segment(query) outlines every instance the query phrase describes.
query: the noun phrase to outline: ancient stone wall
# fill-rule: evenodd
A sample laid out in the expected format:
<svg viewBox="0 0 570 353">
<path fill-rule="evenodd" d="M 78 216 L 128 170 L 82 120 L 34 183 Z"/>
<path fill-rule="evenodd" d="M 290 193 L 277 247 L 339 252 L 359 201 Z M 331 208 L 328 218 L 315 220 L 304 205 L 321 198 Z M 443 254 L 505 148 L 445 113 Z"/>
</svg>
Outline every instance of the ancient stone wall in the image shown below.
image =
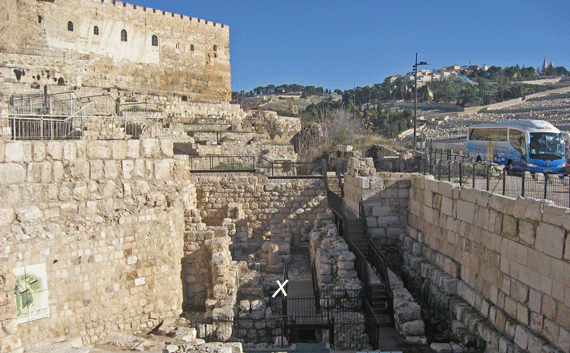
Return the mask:
<svg viewBox="0 0 570 353">
<path fill-rule="evenodd" d="M 5 1 L 0 4 L 0 64 L 3 69 L 3 80 L 8 83 L 24 82 L 31 88 L 59 85 L 126 89 L 136 92 L 186 96 L 189 101 L 206 102 L 229 102 L 231 95 L 231 82 L 228 26 L 200 19 L 139 6 L 120 1 L 80 0 L 67 0 L 47 1 L 23 0 L 17 2 Z"/>
<path fill-rule="evenodd" d="M 371 236 L 378 245 L 395 245 L 398 241 L 400 234 L 406 231 L 408 219 L 409 187 L 409 175 L 397 173 L 377 173 L 374 168 L 373 158 L 349 158 L 347 173 L 344 178 L 344 189 L 346 205 L 357 214 L 359 214 L 360 203 L 363 203 L 368 226 Z"/>
<path fill-rule="evenodd" d="M 189 177 L 187 159 L 173 156 L 171 140 L 148 139 L 123 141 L 98 141 L 0 142 L 0 231 L 3 252 L 0 256 L 0 316 L 3 340 L 21 341 L 25 349 L 69 337 L 81 336 L 85 344 L 101 340 L 108 332 L 117 331 L 137 333 L 148 332 L 164 319 L 181 314 L 182 300 L 181 261 L 183 257 L 184 209 L 195 208 L 195 188 Z M 45 268 L 45 277 L 35 272 L 39 266 Z"/>
<path fill-rule="evenodd" d="M 227 217 L 228 203 L 239 203 L 252 231 L 262 233 L 270 240 L 277 243 L 288 243 L 299 241 L 303 236 L 307 237 L 312 227 L 312 223 L 318 213 L 324 212 L 326 205 L 326 196 L 324 196 L 324 184 L 321 179 L 311 180 L 291 180 L 277 179 L 271 180 L 263 175 L 247 174 L 220 174 L 194 175 L 193 179 L 198 187 L 197 206 L 205 223 L 209 225 L 221 225 L 222 220 Z"/>
<path fill-rule="evenodd" d="M 522 198 L 515 199 L 415 175 L 411 179 L 408 234 L 401 237 L 403 247 L 407 254 L 407 264 L 426 287 L 434 303 L 452 311 L 454 318 L 454 333 L 463 331 L 483 339 L 486 344 L 477 343 L 478 347 L 485 346 L 485 351 L 506 352 L 510 349 L 520 349 L 532 352 L 567 352 L 570 348 L 570 277 L 570 236 L 570 216 L 567 209 L 555 206 L 547 201 Z"/>
</svg>

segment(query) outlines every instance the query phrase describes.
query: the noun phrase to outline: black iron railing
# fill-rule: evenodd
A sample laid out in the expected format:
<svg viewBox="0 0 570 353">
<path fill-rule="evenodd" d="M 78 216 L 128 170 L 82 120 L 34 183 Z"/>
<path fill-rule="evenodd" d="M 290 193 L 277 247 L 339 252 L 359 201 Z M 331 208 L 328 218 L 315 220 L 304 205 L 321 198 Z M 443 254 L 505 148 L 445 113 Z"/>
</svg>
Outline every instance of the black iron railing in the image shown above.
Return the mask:
<svg viewBox="0 0 570 353">
<path fill-rule="evenodd" d="M 437 156 L 442 156 L 446 159 L 432 159 L 424 158 L 418 161 L 420 173 L 433 175 L 438 180 L 454 182 L 460 185 L 487 191 L 515 198 L 519 196 L 551 200 L 558 206 L 570 207 L 570 175 L 563 173 L 533 173 L 520 167 L 515 170 L 493 164 L 482 162 L 468 162 L 459 157 L 456 160 L 454 155 L 444 153 Z"/>
</svg>

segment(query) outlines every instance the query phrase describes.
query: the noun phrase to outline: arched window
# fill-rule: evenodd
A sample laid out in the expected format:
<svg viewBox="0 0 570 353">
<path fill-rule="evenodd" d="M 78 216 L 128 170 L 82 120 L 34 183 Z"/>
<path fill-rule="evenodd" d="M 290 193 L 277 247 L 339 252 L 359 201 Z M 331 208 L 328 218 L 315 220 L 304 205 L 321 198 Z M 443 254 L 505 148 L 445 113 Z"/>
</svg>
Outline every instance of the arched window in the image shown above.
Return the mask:
<svg viewBox="0 0 570 353">
<path fill-rule="evenodd" d="M 73 26 L 73 22 L 69 21 L 67 25 L 68 31 L 72 31 L 74 30 Z"/>
<path fill-rule="evenodd" d="M 124 29 L 122 29 L 121 32 L 121 41 L 126 42 L 127 42 L 127 31 Z"/>
<path fill-rule="evenodd" d="M 192 51 L 194 51 L 194 46 L 195 45 L 191 44 L 190 49 Z"/>
<path fill-rule="evenodd" d="M 94 26 L 94 35 L 99 35 L 99 28 L 98 26 Z"/>
<path fill-rule="evenodd" d="M 158 46 L 158 37 L 155 35 L 153 35 L 152 38 L 152 46 Z"/>
<path fill-rule="evenodd" d="M 213 51 L 216 52 L 217 52 L 217 45 L 214 45 L 213 47 Z"/>
</svg>

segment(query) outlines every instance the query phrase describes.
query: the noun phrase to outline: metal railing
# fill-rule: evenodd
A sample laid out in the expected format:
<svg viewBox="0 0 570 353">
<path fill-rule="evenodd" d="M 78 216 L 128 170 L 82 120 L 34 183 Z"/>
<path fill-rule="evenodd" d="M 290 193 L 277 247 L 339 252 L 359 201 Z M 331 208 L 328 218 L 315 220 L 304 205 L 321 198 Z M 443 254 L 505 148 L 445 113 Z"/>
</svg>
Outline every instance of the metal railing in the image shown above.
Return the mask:
<svg viewBox="0 0 570 353">
<path fill-rule="evenodd" d="M 273 161 L 263 157 L 254 155 L 207 155 L 205 156 L 189 156 L 190 162 L 190 171 L 197 173 L 207 173 L 250 172 L 258 172 L 274 179 L 319 179 L 323 178 L 321 171 L 322 169 L 319 163 L 294 162 L 286 161 Z"/>
<path fill-rule="evenodd" d="M 209 155 L 205 156 L 189 156 L 190 164 L 190 171 L 195 173 L 216 172 L 255 172 L 259 161 L 259 157 L 252 155 Z"/>
<path fill-rule="evenodd" d="M 79 139 L 85 137 L 92 139 L 138 138 L 142 135 L 154 137 L 164 134 L 160 118 L 148 118 L 147 103 L 132 102 L 120 104 L 108 94 L 83 97 L 78 97 L 74 90 L 66 93 L 10 96 L 8 113 L 0 115 L 0 125 L 3 129 L 0 133 L 11 140 L 36 140 Z"/>
<path fill-rule="evenodd" d="M 421 159 L 419 167 L 420 173 L 433 175 L 436 179 L 456 183 L 460 185 L 483 190 L 515 198 L 519 196 L 553 201 L 557 206 L 570 207 L 570 191 L 569 174 L 552 174 L 532 173 L 521 168 L 517 171 L 509 171 L 505 167 L 487 163 L 464 162 L 460 159 Z"/>
<path fill-rule="evenodd" d="M 386 258 L 373 241 L 369 231 L 366 219 L 366 215 L 363 202 L 360 202 L 359 208 L 359 218 L 365 233 L 365 238 L 367 242 L 368 250 L 368 260 L 380 279 L 384 285 L 388 298 L 388 312 L 393 312 L 393 294 L 390 283 Z"/>
</svg>

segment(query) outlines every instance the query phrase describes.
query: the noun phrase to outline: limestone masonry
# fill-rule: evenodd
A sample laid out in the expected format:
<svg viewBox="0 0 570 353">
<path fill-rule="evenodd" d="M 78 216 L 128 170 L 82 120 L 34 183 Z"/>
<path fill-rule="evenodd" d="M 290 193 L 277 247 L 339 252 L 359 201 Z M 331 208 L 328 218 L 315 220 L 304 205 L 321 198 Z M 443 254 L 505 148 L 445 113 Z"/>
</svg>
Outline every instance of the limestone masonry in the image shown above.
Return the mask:
<svg viewBox="0 0 570 353">
<path fill-rule="evenodd" d="M 116 88 L 142 93 L 150 93 L 168 96 L 177 95 L 194 102 L 229 102 L 231 98 L 231 83 L 229 41 L 229 26 L 180 14 L 171 13 L 113 0 L 57 0 L 49 1 L 27 0 L 7 0 L 0 3 L 0 79 L 12 93 L 43 93 L 43 88 L 60 85 L 82 87 Z"/>
</svg>

